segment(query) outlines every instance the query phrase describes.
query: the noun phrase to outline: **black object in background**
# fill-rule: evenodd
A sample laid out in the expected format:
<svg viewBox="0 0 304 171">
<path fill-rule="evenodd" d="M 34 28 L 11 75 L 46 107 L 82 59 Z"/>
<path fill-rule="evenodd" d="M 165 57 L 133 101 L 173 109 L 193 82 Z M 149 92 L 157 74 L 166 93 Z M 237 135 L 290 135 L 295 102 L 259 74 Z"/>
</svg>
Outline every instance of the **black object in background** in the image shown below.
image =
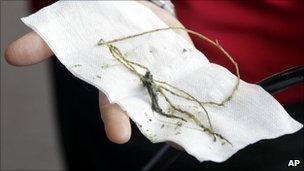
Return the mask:
<svg viewBox="0 0 304 171">
<path fill-rule="evenodd" d="M 304 83 L 304 66 L 297 66 L 299 67 L 294 67 L 289 69 L 273 75 L 257 83 L 257 84 L 261 86 L 264 90 L 273 95 L 279 92 L 291 87 L 295 85 L 302 84 Z M 171 165 L 173 165 L 175 161 L 184 151 L 179 151 L 174 149 L 170 145 L 166 144 L 156 153 L 142 169 L 141 171 L 162 170 L 164 170 L 169 169 Z M 299 159 L 298 162 L 300 162 Z"/>
<path fill-rule="evenodd" d="M 58 127 L 60 127 L 62 145 L 68 170 L 74 171 L 75 170 L 91 171 L 100 170 L 131 170 L 133 171 L 140 170 L 161 147 L 165 143 L 153 144 L 149 142 L 138 130 L 134 124 L 132 124 L 132 136 L 129 142 L 123 145 L 119 145 L 112 143 L 107 139 L 100 116 L 98 105 L 98 90 L 92 86 L 82 81 L 75 77 L 55 58 L 52 59 L 52 67 L 54 75 L 56 94 Z M 213 170 L 265 170 L 269 171 L 274 170 L 304 170 L 303 129 L 294 134 L 286 135 L 276 139 L 266 140 L 250 145 L 237 153 L 225 162 L 221 163 L 207 162 L 200 163 L 193 157 L 184 153 L 167 170 L 177 171 L 182 170 L 189 171 L 204 170 L 208 171 Z M 300 103 L 288 106 L 286 109 L 297 121 L 303 123 L 304 103 Z M 297 167 L 287 167 L 288 163 L 290 159 L 298 159 L 302 163 Z"/>
<path fill-rule="evenodd" d="M 162 144 L 153 145 L 144 137 L 139 132 L 135 125 L 132 122 L 132 137 L 130 141 L 123 145 L 114 144 L 107 139 L 103 124 L 100 115 L 98 104 L 98 90 L 94 87 L 82 81 L 74 76 L 54 57 L 52 60 L 52 67 L 54 75 L 55 89 L 57 108 L 58 113 L 57 118 L 62 141 L 62 145 L 66 163 L 69 170 L 81 170 L 85 171 L 104 170 L 119 170 L 123 169 L 132 170 L 139 170 L 155 152 L 159 149 Z"/>
</svg>

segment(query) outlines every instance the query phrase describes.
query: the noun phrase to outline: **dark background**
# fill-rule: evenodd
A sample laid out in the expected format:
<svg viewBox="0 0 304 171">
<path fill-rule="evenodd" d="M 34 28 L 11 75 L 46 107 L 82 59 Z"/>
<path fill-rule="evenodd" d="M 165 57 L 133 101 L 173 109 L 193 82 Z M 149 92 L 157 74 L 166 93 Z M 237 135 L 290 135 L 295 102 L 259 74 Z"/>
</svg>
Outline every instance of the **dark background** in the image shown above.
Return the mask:
<svg viewBox="0 0 304 171">
<path fill-rule="evenodd" d="M 187 27 L 203 33 L 210 37 L 219 39 L 223 46 L 236 57 L 239 62 L 243 79 L 250 82 L 256 82 L 279 71 L 295 66 L 304 64 L 303 49 L 303 11 L 303 2 L 293 0 L 291 4 L 268 3 L 259 1 L 254 3 L 250 1 L 246 3 L 222 1 L 215 3 L 208 1 L 174 1 L 177 8 L 178 17 Z M 55 83 L 57 104 L 57 119 L 59 124 L 65 159 L 68 170 L 140 170 L 163 144 L 152 144 L 140 133 L 132 123 L 132 136 L 130 141 L 123 145 L 116 145 L 107 139 L 101 119 L 98 107 L 98 90 L 78 79 L 68 72 L 63 65 L 53 58 L 52 67 Z M 264 140 L 249 146 L 237 153 L 225 162 L 221 163 L 207 162 L 200 163 L 191 156 L 184 153 L 170 166 L 168 170 L 304 170 L 303 163 L 303 129 L 297 133 L 270 140 Z M 293 118 L 302 123 L 304 110 L 303 95 L 303 85 L 292 87 L 277 95 L 277 97 L 284 105 Z M 193 38 L 195 45 L 206 54 L 211 61 L 230 67 L 214 52 L 207 46 Z M 45 1 L 38 3 L 33 0 L 33 11 L 37 10 L 51 3 L 51 1 Z M 297 159 L 302 162 L 299 167 L 287 167 L 289 159 Z M 269 47 L 262 49 L 261 44 Z M 287 20 L 293 21 L 285 25 Z M 245 45 L 250 43 L 250 47 Z"/>
<path fill-rule="evenodd" d="M 100 116 L 98 105 L 98 90 L 92 86 L 80 80 L 67 71 L 63 65 L 55 59 L 52 61 L 55 79 L 57 103 L 58 109 L 58 119 L 62 136 L 63 144 L 67 165 L 70 170 L 119 170 L 123 169 L 130 170 L 138 170 L 144 166 L 163 144 L 153 144 L 140 133 L 136 126 L 132 123 L 132 136 L 129 142 L 123 145 L 119 145 L 112 143 L 107 139 Z M 200 163 L 193 157 L 184 153 L 169 168 L 169 170 L 283 170 L 303 170 L 303 163 L 298 167 L 287 167 L 288 163 L 290 159 L 297 159 L 303 162 L 303 137 L 303 128 L 299 131 L 290 135 L 285 135 L 277 139 L 263 140 L 247 147 L 234 155 L 224 163 L 205 162 Z M 301 102 L 286 106 L 288 113 L 299 122 L 303 123 L 304 103 Z"/>
</svg>

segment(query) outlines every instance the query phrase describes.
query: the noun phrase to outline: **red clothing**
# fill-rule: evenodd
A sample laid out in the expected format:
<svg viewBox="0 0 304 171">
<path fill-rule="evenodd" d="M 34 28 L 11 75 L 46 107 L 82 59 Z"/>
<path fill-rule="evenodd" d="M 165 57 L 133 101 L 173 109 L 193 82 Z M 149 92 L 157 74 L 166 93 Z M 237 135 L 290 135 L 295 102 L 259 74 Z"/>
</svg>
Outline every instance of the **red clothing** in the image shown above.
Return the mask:
<svg viewBox="0 0 304 171">
<path fill-rule="evenodd" d="M 193 0 L 185 1 L 177 0 L 173 2 L 176 8 L 177 16 L 180 21 L 188 28 L 199 32 L 207 36 L 212 39 L 218 39 L 220 44 L 232 55 L 239 64 L 241 77 L 244 81 L 255 83 L 273 74 L 295 66 L 304 65 L 304 5 L 303 1 L 254 1 L 221 1 Z M 196 47 L 202 51 L 207 56 L 210 61 L 227 67 L 234 73 L 233 67 L 225 57 L 221 54 L 216 52 L 214 48 L 203 42 L 195 37 L 192 37 Z M 304 84 L 290 88 L 276 95 L 279 101 L 291 103 L 293 102 L 304 101 Z M 32 1 L 34 12 L 42 7 L 53 3 L 53 0 L 37 1 Z"/>
<path fill-rule="evenodd" d="M 304 5 L 303 1 L 257 1 L 253 2 L 249 1 L 179 1 L 173 1 L 176 8 L 177 16 L 180 21 L 188 28 L 199 32 L 214 40 L 218 39 L 220 44 L 235 58 L 239 65 L 241 78 L 248 82 L 255 83 L 273 74 L 295 66 L 304 65 Z M 228 67 L 234 73 L 233 67 L 224 56 L 216 52 L 215 48 L 211 46 L 196 37 L 192 36 L 194 42 L 197 48 L 201 50 L 208 58 L 212 62 Z M 304 84 L 289 89 L 277 94 L 278 101 L 288 103 L 304 101 Z"/>
</svg>

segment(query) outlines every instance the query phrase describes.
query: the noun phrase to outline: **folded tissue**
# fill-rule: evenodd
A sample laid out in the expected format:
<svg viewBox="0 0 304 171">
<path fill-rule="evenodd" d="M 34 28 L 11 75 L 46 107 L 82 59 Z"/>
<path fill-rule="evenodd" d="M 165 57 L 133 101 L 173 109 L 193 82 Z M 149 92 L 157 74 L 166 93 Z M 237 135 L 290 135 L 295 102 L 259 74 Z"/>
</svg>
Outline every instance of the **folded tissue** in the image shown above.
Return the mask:
<svg viewBox="0 0 304 171">
<path fill-rule="evenodd" d="M 135 1 L 59 1 L 27 17 L 21 18 L 23 22 L 41 36 L 64 66 L 77 77 L 93 85 L 106 94 L 111 103 L 117 103 L 137 125 L 139 129 L 148 139 L 154 143 L 158 142 L 171 141 L 181 146 L 190 154 L 194 156 L 200 161 L 208 161 L 223 162 L 239 150 L 248 145 L 263 139 L 269 139 L 296 132 L 302 128 L 302 124 L 291 118 L 281 105 L 268 93 L 259 86 L 254 84 L 250 84 L 240 80 L 238 87 L 229 101 L 223 105 L 206 104 L 202 106 L 192 100 L 182 99 L 167 90 L 166 94 L 177 107 L 183 111 L 194 113 L 193 117 L 178 110 L 170 110 L 168 103 L 164 97 L 158 99 L 159 107 L 163 108 L 162 112 L 176 117 L 167 117 L 151 106 L 153 99 L 147 85 L 143 85 L 143 80 L 125 66 L 131 66 L 139 71 L 138 63 L 147 67 L 155 80 L 161 80 L 190 94 L 200 101 L 207 101 L 220 102 L 227 98 L 234 89 L 239 78 L 223 67 L 209 62 L 207 58 L 190 43 L 171 29 L 143 35 L 110 44 L 106 46 L 98 45 L 100 39 L 107 41 L 140 33 L 150 30 L 169 27 L 146 7 Z M 129 65 L 116 59 L 108 47 L 116 47 L 130 61 L 136 61 Z M 198 122 L 205 126 L 206 130 L 202 129 Z M 219 135 L 212 134 L 210 130 Z"/>
</svg>

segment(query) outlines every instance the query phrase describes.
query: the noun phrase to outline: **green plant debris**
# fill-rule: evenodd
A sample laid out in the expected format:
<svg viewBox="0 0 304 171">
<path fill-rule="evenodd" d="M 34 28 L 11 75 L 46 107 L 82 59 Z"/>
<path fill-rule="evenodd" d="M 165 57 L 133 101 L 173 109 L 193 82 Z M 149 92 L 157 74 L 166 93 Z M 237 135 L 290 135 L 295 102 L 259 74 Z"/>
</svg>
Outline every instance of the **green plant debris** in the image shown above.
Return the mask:
<svg viewBox="0 0 304 171">
<path fill-rule="evenodd" d="M 117 66 L 118 65 L 112 64 L 113 65 L 107 64 L 102 64 L 101 67 L 103 69 L 107 69 L 111 67 Z"/>
<path fill-rule="evenodd" d="M 71 68 L 81 67 L 83 65 L 79 64 L 74 64 L 76 65 L 71 66 Z"/>
<path fill-rule="evenodd" d="M 191 30 L 180 27 L 169 27 L 167 28 L 163 28 L 146 31 L 141 33 L 127 36 L 109 41 L 105 41 L 101 38 L 97 45 L 102 45 L 107 46 L 113 57 L 119 62 L 133 73 L 138 76 L 142 83 L 144 87 L 146 87 L 148 93 L 150 97 L 152 110 L 163 116 L 168 118 L 181 120 L 177 122 L 177 127 L 182 127 L 182 122 L 187 122 L 186 117 L 190 118 L 194 123 L 202 129 L 202 131 L 207 133 L 212 136 L 214 141 L 218 138 L 232 145 L 227 139 L 220 134 L 214 131 L 212 125 L 208 112 L 203 105 L 210 104 L 208 105 L 222 106 L 226 103 L 231 100 L 239 86 L 240 78 L 239 69 L 237 64 L 234 60 L 222 47 L 217 40 L 213 41 L 201 34 Z M 212 45 L 217 48 L 234 64 L 237 76 L 237 80 L 234 88 L 229 96 L 220 102 L 206 101 L 208 102 L 201 101 L 189 93 L 164 81 L 154 79 L 149 69 L 145 66 L 139 63 L 132 61 L 125 55 L 120 51 L 118 47 L 114 46 L 113 43 L 129 39 L 146 34 L 149 34 L 160 31 L 170 30 L 171 29 L 177 29 L 186 31 L 197 36 L 203 40 L 208 42 Z M 204 125 L 196 116 L 195 114 L 189 111 L 184 109 L 172 102 L 166 93 L 182 98 L 186 100 L 194 102 L 200 107 L 201 111 L 206 115 L 208 122 L 209 126 Z M 160 106 L 158 102 L 159 96 L 163 97 L 169 106 L 169 112 L 165 112 Z M 141 74 L 136 68 L 136 66 L 146 71 Z M 176 112 L 180 113 L 180 116 L 175 115 Z M 183 49 L 183 53 L 187 51 L 186 49 Z M 148 115 L 145 113 L 146 117 Z"/>
</svg>

